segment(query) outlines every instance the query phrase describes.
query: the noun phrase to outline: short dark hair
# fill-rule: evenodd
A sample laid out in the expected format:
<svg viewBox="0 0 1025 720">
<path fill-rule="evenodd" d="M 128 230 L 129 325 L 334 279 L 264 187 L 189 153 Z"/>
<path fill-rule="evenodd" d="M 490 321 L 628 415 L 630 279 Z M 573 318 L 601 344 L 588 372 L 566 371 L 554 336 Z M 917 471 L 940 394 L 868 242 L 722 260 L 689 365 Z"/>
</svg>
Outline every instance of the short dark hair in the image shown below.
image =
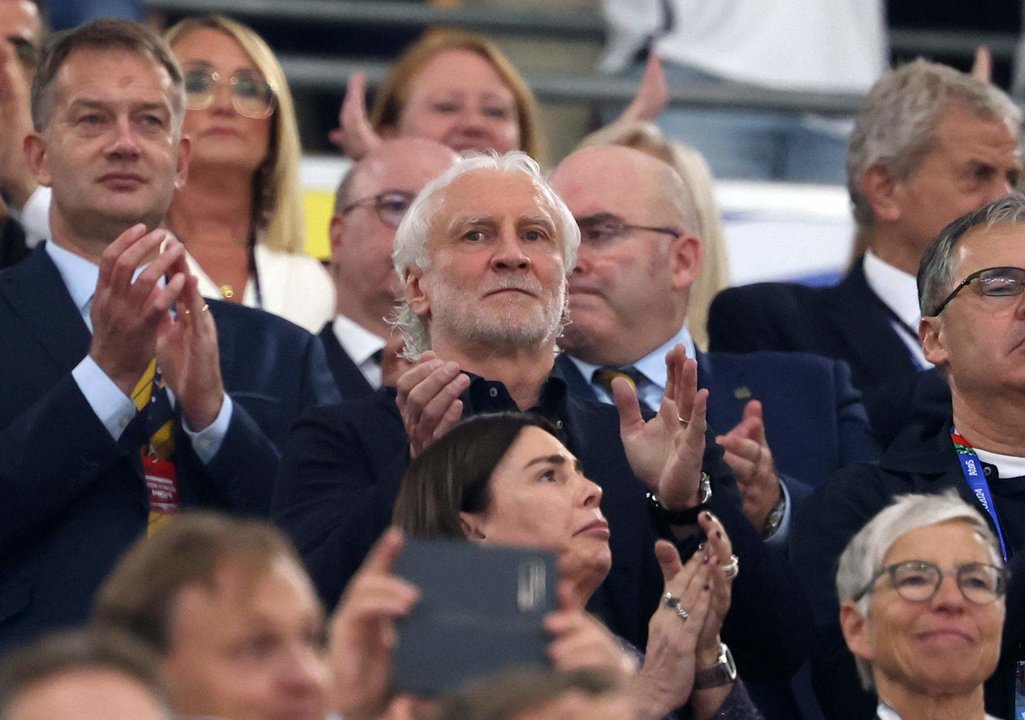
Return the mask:
<svg viewBox="0 0 1025 720">
<path fill-rule="evenodd" d="M 964 236 L 974 229 L 981 226 L 989 227 L 1001 224 L 1013 224 L 1025 221 L 1025 195 L 1016 192 L 992 202 L 955 220 L 944 228 L 930 244 L 923 256 L 917 276 L 917 283 L 920 309 L 923 316 L 934 316 L 938 305 L 950 291 L 955 279 L 953 275 L 954 270 L 953 255 L 957 245 Z"/>
<path fill-rule="evenodd" d="M 260 576 L 278 559 L 287 558 L 302 568 L 302 563 L 292 545 L 279 529 L 261 521 L 237 519 L 206 512 L 192 512 L 176 518 L 154 535 L 142 538 L 130 548 L 97 592 L 92 615 L 92 625 L 101 628 L 113 628 L 128 632 L 141 639 L 162 654 L 170 652 L 170 626 L 179 591 L 186 585 L 197 583 L 211 589 L 215 588 L 217 572 L 228 563 L 240 565 Z"/>
<path fill-rule="evenodd" d="M 472 683 L 444 700 L 436 720 L 507 720 L 528 711 L 538 709 L 572 692 L 577 692 L 597 698 L 615 689 L 615 685 L 610 678 L 593 670 L 580 670 L 568 672 L 547 670 L 536 668 L 517 668 L 491 678 Z"/>
<path fill-rule="evenodd" d="M 180 129 L 185 107 L 183 75 L 179 64 L 166 42 L 157 34 L 145 26 L 132 21 L 113 19 L 102 19 L 68 30 L 52 34 L 44 43 L 33 83 L 31 97 L 31 113 L 35 131 L 41 131 L 49 125 L 53 109 L 53 89 L 58 73 L 72 53 L 79 50 L 105 51 L 110 50 L 124 51 L 148 58 L 158 64 L 168 72 L 174 89 L 172 100 L 175 130 Z"/>
<path fill-rule="evenodd" d="M 159 659 L 151 649 L 130 636 L 114 631 L 83 630 L 79 629 L 52 634 L 8 654 L 0 665 L 0 718 L 4 718 L 15 701 L 28 687 L 42 681 L 75 671 L 104 669 L 119 673 L 136 681 L 150 692 L 156 701 L 166 709 L 168 705 L 168 689 L 161 672 Z"/>
<path fill-rule="evenodd" d="M 494 471 L 525 427 L 536 427 L 562 440 L 557 429 L 545 418 L 530 413 L 504 412 L 477 415 L 462 421 L 426 449 L 412 461 L 403 480 L 394 506 L 393 523 L 413 537 L 465 539 L 459 516 L 459 512 L 481 512 L 490 504 L 489 480 Z"/>
</svg>

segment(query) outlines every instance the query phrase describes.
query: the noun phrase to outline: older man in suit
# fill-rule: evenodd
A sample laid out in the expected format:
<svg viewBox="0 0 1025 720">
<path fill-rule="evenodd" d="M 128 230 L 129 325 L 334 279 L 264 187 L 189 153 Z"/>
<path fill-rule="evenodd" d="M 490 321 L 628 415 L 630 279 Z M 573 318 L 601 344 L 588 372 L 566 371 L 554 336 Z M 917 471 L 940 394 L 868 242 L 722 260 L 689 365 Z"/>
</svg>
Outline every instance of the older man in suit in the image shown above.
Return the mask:
<svg viewBox="0 0 1025 720">
<path fill-rule="evenodd" d="M 344 399 L 353 399 L 370 395 L 381 386 L 389 360 L 384 353 L 392 332 L 389 321 L 401 293 L 401 285 L 391 259 L 395 231 L 413 200 L 425 184 L 457 160 L 458 156 L 443 144 L 421 138 L 402 138 L 387 141 L 370 151 L 349 170 L 338 187 L 329 230 L 332 254 L 330 267 L 336 293 L 336 317 L 319 332 L 331 371 Z"/>
<path fill-rule="evenodd" d="M 623 636 L 640 647 L 662 592 L 662 579 L 651 548 L 661 530 L 677 539 L 682 556 L 688 557 L 700 542 L 690 525 L 705 506 L 724 522 L 742 568 L 735 580 L 724 634 L 745 677 L 788 677 L 800 663 L 805 629 L 801 591 L 781 557 L 768 551 L 742 513 L 736 484 L 717 447 L 705 437 L 704 393 L 696 393 L 693 361 L 685 362 L 681 348 L 669 354 L 672 389 L 656 417 L 645 423 L 635 396 L 619 382 L 621 420 L 611 407 L 567 394 L 564 382 L 554 373 L 555 341 L 563 324 L 568 269 L 574 265 L 579 234 L 571 215 L 542 177 L 536 162 L 519 152 L 497 157 L 481 156 L 461 161 L 423 189 L 398 230 L 394 255 L 406 297 L 399 314 L 407 340 L 406 352 L 420 358 L 391 391 L 385 388 L 370 398 L 311 411 L 290 436 L 279 476 L 273 516 L 293 535 L 327 604 L 332 605 L 376 538 L 390 522 L 393 501 L 409 458 L 466 414 L 513 409 L 530 410 L 545 415 L 561 428 L 588 476 L 603 487 L 602 507 L 612 527 L 613 569 L 591 604 Z"/>
<path fill-rule="evenodd" d="M 924 355 L 916 333 L 919 319 L 914 275 L 926 246 L 948 222 L 1007 193 L 1016 184 L 1022 167 L 1019 145 L 1021 113 L 1004 93 L 989 83 L 938 64 L 919 59 L 886 75 L 874 85 L 857 119 L 848 154 L 848 186 L 858 230 L 858 248 L 864 250 L 838 286 L 816 289 L 794 284 L 766 283 L 725 290 L 712 304 L 709 319 L 710 349 L 737 353 L 764 350 L 813 352 L 849 362 L 855 385 L 862 390 L 873 427 L 886 440 L 892 439 L 914 414 L 942 415 L 950 395 Z"/>
<path fill-rule="evenodd" d="M 38 181 L 54 190 L 49 219 L 53 237 L 0 279 L 0 480 L 0 645 L 18 642 L 51 627 L 78 622 L 85 618 L 94 591 L 123 550 L 148 527 L 195 504 L 246 513 L 267 514 L 278 457 L 277 442 L 302 409 L 337 397 L 316 338 L 290 324 L 258 312 L 203 300 L 185 263 L 183 246 L 159 228 L 175 187 L 185 181 L 190 144 L 181 136 L 184 102 L 182 73 L 166 44 L 145 27 L 122 21 L 99 21 L 59 37 L 42 56 L 33 93 L 34 132 L 26 141 L 26 158 Z"/>
</svg>

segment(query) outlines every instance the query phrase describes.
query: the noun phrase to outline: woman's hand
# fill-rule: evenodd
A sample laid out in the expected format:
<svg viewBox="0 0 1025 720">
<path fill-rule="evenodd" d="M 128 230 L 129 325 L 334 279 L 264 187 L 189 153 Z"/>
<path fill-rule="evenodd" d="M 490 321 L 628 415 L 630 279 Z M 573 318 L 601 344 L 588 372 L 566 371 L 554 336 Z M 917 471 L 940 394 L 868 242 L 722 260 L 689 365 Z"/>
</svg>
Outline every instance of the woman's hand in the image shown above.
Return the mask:
<svg viewBox="0 0 1025 720">
<path fill-rule="evenodd" d="M 359 160 L 368 152 L 382 143 L 382 140 L 370 123 L 366 108 L 366 80 L 364 74 L 357 72 L 350 77 L 345 96 L 340 107 L 338 119 L 339 127 L 329 132 L 329 140 L 354 162 Z"/>
<path fill-rule="evenodd" d="M 646 63 L 645 71 L 633 100 L 617 119 L 615 123 L 648 122 L 653 122 L 665 108 L 669 99 L 669 92 L 660 58 L 655 52 L 651 52 Z"/>
<path fill-rule="evenodd" d="M 717 662 L 719 652 L 721 627 L 731 604 L 731 592 L 733 580 L 739 572 L 739 559 L 732 555 L 732 543 L 720 521 L 711 513 L 706 511 L 699 514 L 698 522 L 707 538 L 703 548 L 697 554 L 701 554 L 708 559 L 711 594 L 710 610 L 702 627 L 697 648 L 699 667 L 710 667 Z"/>
<path fill-rule="evenodd" d="M 707 390 L 697 390 L 697 368 L 695 360 L 688 358 L 682 345 L 677 345 L 666 355 L 667 381 L 663 398 L 656 416 L 646 422 L 642 418 L 636 394 L 625 380 L 617 378 L 612 383 L 615 402 L 620 418 L 620 432 L 628 460 L 635 475 L 657 495 L 661 504 L 671 510 L 684 510 L 698 505 L 702 463 L 705 446 Z"/>
<path fill-rule="evenodd" d="M 711 581 L 714 559 L 698 551 L 683 565 L 675 545 L 660 539 L 655 545 L 655 551 L 665 580 L 663 596 L 649 623 L 648 641 L 643 666 L 631 685 L 631 693 L 640 718 L 663 718 L 688 701 L 692 691 L 696 666 L 696 651 L 710 612 L 712 594 Z"/>
<path fill-rule="evenodd" d="M 560 610 L 548 614 L 544 620 L 544 629 L 554 637 L 548 648 L 548 655 L 555 669 L 566 671 L 585 669 L 597 670 L 608 676 L 618 687 L 625 687 L 637 670 L 637 658 L 625 648 L 603 623 L 577 606 L 573 599 L 573 592 L 565 582 L 561 582 L 559 588 Z"/>
<path fill-rule="evenodd" d="M 402 548 L 402 533 L 393 527 L 379 540 L 349 584 L 329 625 L 329 662 L 334 681 L 331 693 L 330 711 L 351 720 L 363 720 L 380 716 L 388 706 L 391 696 L 392 655 L 396 641 L 395 620 L 408 614 L 420 598 L 417 588 L 393 575 L 392 567 Z"/>
</svg>

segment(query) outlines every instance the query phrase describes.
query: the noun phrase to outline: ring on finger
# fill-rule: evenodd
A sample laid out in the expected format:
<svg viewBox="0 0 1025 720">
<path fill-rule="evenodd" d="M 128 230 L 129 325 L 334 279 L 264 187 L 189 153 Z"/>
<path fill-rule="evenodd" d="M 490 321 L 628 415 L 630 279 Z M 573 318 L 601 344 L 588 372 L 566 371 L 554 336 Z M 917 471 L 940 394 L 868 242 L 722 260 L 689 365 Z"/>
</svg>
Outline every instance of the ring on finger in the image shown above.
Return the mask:
<svg viewBox="0 0 1025 720">
<path fill-rule="evenodd" d="M 191 315 L 191 311 L 189 308 L 185 308 L 184 311 L 184 315 L 187 316 Z"/>
<path fill-rule="evenodd" d="M 682 418 L 678 413 L 677 418 L 678 422 L 681 423 L 684 428 L 686 428 L 689 426 L 690 420 Z"/>
<path fill-rule="evenodd" d="M 689 618 L 689 613 L 682 607 L 678 606 L 674 608 L 674 609 L 679 618 L 685 623 Z"/>
<path fill-rule="evenodd" d="M 727 580 L 733 580 L 739 575 L 739 557 L 732 553 L 730 562 L 722 567 L 724 575 Z"/>
<path fill-rule="evenodd" d="M 205 303 L 204 304 L 201 309 L 201 312 L 208 312 L 209 310 L 209 305 Z"/>
<path fill-rule="evenodd" d="M 675 596 L 670 592 L 666 591 L 663 596 L 663 601 L 665 605 L 671 608 L 676 609 L 679 607 L 680 599 Z"/>
</svg>

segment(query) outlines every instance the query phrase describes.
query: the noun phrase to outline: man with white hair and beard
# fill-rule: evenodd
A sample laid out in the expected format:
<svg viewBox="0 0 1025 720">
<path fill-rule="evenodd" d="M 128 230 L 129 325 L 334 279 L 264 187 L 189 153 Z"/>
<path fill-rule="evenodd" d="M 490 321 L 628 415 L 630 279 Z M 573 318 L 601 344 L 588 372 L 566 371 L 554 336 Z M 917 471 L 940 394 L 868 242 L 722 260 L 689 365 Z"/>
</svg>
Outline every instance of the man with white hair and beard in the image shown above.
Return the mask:
<svg viewBox="0 0 1025 720">
<path fill-rule="evenodd" d="M 799 665 L 807 644 L 806 601 L 786 563 L 766 548 L 742 512 L 737 486 L 716 445 L 708 440 L 704 415 L 707 393 L 696 391 L 696 368 L 679 347 L 667 355 L 669 381 L 659 413 L 647 423 L 626 383 L 617 384 L 617 411 L 594 400 L 570 397 L 561 378 L 553 374 L 556 339 L 564 323 L 568 272 L 573 266 L 580 235 L 571 213 L 545 182 L 536 163 L 521 152 L 500 156 L 478 156 L 461 161 L 425 187 L 397 231 L 394 258 L 405 292 L 397 320 L 406 337 L 406 354 L 417 363 L 399 379 L 397 389 L 383 389 L 370 398 L 325 407 L 304 417 L 291 433 L 279 474 L 272 515 L 294 538 L 328 607 L 332 606 L 373 543 L 390 522 L 394 498 L 409 460 L 465 415 L 517 409 L 540 413 L 559 426 L 587 475 L 603 488 L 602 508 L 612 527 L 613 572 L 592 599 L 590 609 L 603 617 L 617 634 L 642 647 L 649 618 L 660 600 L 663 578 L 652 548 L 660 534 L 675 540 L 684 560 L 695 551 L 701 539 L 696 529 L 697 514 L 709 509 L 727 528 L 738 561 L 716 568 L 720 582 L 732 582 L 732 607 L 723 633 L 746 680 L 788 678 Z"/>
</svg>

